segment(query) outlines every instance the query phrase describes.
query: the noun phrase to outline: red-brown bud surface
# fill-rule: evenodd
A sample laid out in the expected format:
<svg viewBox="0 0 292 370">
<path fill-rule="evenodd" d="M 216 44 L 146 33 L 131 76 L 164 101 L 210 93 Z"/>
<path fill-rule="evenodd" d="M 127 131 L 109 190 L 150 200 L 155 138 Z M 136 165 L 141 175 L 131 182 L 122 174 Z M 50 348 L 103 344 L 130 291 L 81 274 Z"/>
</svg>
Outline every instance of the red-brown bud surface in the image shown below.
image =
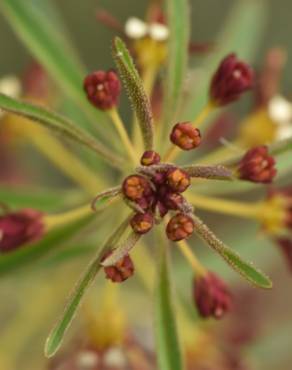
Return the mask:
<svg viewBox="0 0 292 370">
<path fill-rule="evenodd" d="M 228 287 L 222 279 L 212 272 L 208 272 L 205 276 L 200 276 L 194 280 L 193 294 L 194 300 L 198 310 L 199 314 L 204 318 L 213 317 L 217 319 L 221 319 L 231 308 L 232 304 L 232 297 Z"/>
<path fill-rule="evenodd" d="M 123 192 L 124 195 L 129 199 L 135 201 L 151 196 L 152 192 L 152 190 L 150 184 L 147 179 L 142 176 L 138 175 L 129 175 L 124 181 L 122 186 Z"/>
<path fill-rule="evenodd" d="M 112 281 L 113 282 L 119 283 L 124 281 L 131 277 L 134 273 L 134 265 L 132 260 L 130 256 L 126 255 L 119 261 L 116 264 L 112 266 L 104 267 L 105 275 L 106 273 L 106 278 Z M 103 259 L 107 257 L 112 253 L 110 252 L 105 255 Z"/>
<path fill-rule="evenodd" d="M 178 123 L 174 126 L 170 135 L 170 138 L 171 142 L 179 147 L 184 150 L 189 150 L 197 148 L 200 145 L 201 141 L 201 137 L 200 130 L 192 126 L 193 125 L 189 122 L 181 122 L 183 123 Z"/>
<path fill-rule="evenodd" d="M 108 110 L 116 106 L 117 106 L 120 93 L 121 89 L 121 84 L 116 72 L 111 70 L 109 71 L 97 71 L 90 74 L 85 78 L 84 83 L 84 89 L 87 95 L 88 100 L 97 108 L 103 110 Z"/>
<path fill-rule="evenodd" d="M 130 222 L 132 228 L 136 233 L 140 234 L 144 234 L 150 231 L 152 228 L 154 224 L 154 218 L 152 214 L 150 213 L 146 213 L 142 214 L 140 213 L 136 213 L 132 218 Z"/>
<path fill-rule="evenodd" d="M 292 239 L 286 238 L 279 238 L 278 240 L 277 238 L 277 243 L 287 263 L 287 264 L 291 271 L 292 271 Z"/>
<path fill-rule="evenodd" d="M 222 61 L 214 75 L 211 82 L 210 91 L 210 98 L 216 105 L 222 106 L 230 103 L 234 101 L 238 100 L 242 93 L 246 91 L 251 89 L 254 83 L 254 73 L 252 69 L 248 64 L 244 62 L 239 60 L 235 54 L 230 54 Z"/>
<path fill-rule="evenodd" d="M 268 149 L 265 145 L 248 150 L 247 152 L 241 160 L 238 167 L 239 178 L 242 179 L 258 183 L 270 183 L 276 175 L 277 171 L 275 167 L 275 161 L 273 157 L 268 153 Z"/>
<path fill-rule="evenodd" d="M 167 173 L 167 183 L 170 188 L 172 191 L 181 193 L 185 191 L 190 185 L 190 178 L 188 174 L 183 170 L 178 168 L 171 168 Z"/>
<path fill-rule="evenodd" d="M 183 204 L 184 200 L 183 196 L 181 194 L 177 193 L 168 192 L 165 196 L 164 195 L 163 202 L 168 209 L 175 210 L 179 209 L 179 207 Z"/>
<path fill-rule="evenodd" d="M 191 236 L 194 230 L 194 223 L 191 217 L 182 213 L 177 214 L 171 218 L 167 225 L 166 230 L 167 237 L 172 241 L 179 241 L 187 238 Z"/>
<path fill-rule="evenodd" d="M 159 163 L 161 158 L 160 159 L 160 155 L 156 152 L 152 150 L 148 150 L 150 151 L 145 151 L 142 156 L 140 161 L 141 165 L 146 166 L 154 165 Z"/>
<path fill-rule="evenodd" d="M 42 218 L 42 213 L 38 211 L 31 209 L 24 209 L 19 211 L 6 214 L 0 217 L 0 252 L 2 253 L 9 252 L 18 248 L 27 243 L 34 242 L 40 239 L 44 232 L 44 224 Z"/>
</svg>

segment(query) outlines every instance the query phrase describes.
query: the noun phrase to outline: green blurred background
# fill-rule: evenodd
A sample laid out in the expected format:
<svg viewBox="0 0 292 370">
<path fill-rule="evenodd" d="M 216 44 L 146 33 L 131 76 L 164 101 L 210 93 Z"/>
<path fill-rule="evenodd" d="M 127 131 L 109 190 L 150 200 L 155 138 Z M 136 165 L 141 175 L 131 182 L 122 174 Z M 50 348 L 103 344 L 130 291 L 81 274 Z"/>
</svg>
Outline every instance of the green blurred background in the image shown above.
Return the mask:
<svg viewBox="0 0 292 370">
<path fill-rule="evenodd" d="M 60 10 L 73 39 L 89 69 L 104 68 L 112 64 L 109 48 L 112 33 L 96 21 L 94 15 L 94 9 L 100 6 L 110 11 L 123 22 L 131 15 L 143 17 L 147 2 L 146 0 L 66 0 L 52 0 Z M 258 50 L 258 59 L 262 58 L 266 49 L 273 46 L 284 46 L 290 55 L 292 51 L 292 44 L 291 40 L 292 26 L 291 20 L 292 4 L 291 0 L 266 0 L 267 6 L 267 16 L 266 31 L 262 40 L 261 46 Z M 192 35 L 194 41 L 213 41 L 230 7 L 235 2 L 232 0 L 191 0 L 192 10 Z M 29 60 L 29 54 L 14 35 L 7 23 L 0 14 L 0 42 L 2 46 L 0 69 L 0 74 L 20 72 Z M 292 64 L 290 59 L 284 74 L 284 88 L 289 94 L 292 81 L 292 74 L 288 72 Z M 245 37 L 254 37 L 247 28 Z"/>
</svg>

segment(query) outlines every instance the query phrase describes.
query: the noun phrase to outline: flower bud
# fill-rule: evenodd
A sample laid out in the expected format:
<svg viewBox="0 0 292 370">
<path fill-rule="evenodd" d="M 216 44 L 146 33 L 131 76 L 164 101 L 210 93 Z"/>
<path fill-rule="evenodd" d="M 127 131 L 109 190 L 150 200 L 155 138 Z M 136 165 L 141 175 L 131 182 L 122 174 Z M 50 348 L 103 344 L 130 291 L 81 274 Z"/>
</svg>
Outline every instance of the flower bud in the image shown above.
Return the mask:
<svg viewBox="0 0 292 370">
<path fill-rule="evenodd" d="M 132 260 L 130 256 L 126 255 L 119 261 L 114 265 L 112 266 L 104 267 L 105 275 L 106 273 L 106 278 L 111 280 L 113 282 L 119 283 L 124 281 L 131 277 L 134 273 L 134 265 Z M 103 258 L 103 260 L 111 254 L 111 252 L 108 252 Z"/>
<path fill-rule="evenodd" d="M 173 210 L 177 210 L 183 204 L 184 200 L 183 196 L 181 194 L 177 193 L 168 192 L 164 197 L 163 202 L 168 209 Z"/>
<path fill-rule="evenodd" d="M 142 213 L 138 213 L 134 215 L 130 222 L 132 228 L 136 233 L 140 234 L 144 234 L 151 230 L 154 224 L 154 218 L 152 214 L 151 213 L 147 213 L 141 214 Z"/>
<path fill-rule="evenodd" d="M 241 160 L 238 167 L 239 178 L 241 179 L 250 181 L 258 183 L 270 183 L 276 175 L 277 171 L 275 168 L 275 161 L 273 157 L 268 154 L 268 148 L 265 146 L 261 146 L 248 150 L 247 152 Z"/>
<path fill-rule="evenodd" d="M 201 141 L 201 137 L 200 130 L 192 126 L 193 125 L 189 122 L 181 122 L 183 123 L 178 123 L 174 126 L 170 135 L 170 138 L 171 142 L 179 147 L 184 150 L 189 150 L 197 148 L 200 145 Z"/>
<path fill-rule="evenodd" d="M 190 185 L 190 178 L 188 174 L 184 171 L 182 169 L 176 168 L 171 168 L 167 173 L 167 184 L 172 191 L 181 193 L 185 191 Z"/>
<path fill-rule="evenodd" d="M 187 238 L 191 236 L 194 230 L 194 223 L 191 217 L 187 215 L 182 213 L 177 214 L 171 218 L 167 225 L 166 229 L 166 233 L 168 238 L 173 241 L 179 241 Z"/>
<path fill-rule="evenodd" d="M 287 264 L 291 271 L 292 271 L 292 239 L 286 238 L 279 238 L 278 240 L 277 238 L 277 243 L 287 263 Z"/>
<path fill-rule="evenodd" d="M 121 89 L 121 84 L 117 74 L 111 70 L 109 71 L 97 71 L 90 74 L 85 78 L 84 83 L 84 89 L 87 95 L 88 100 L 97 108 L 103 110 L 108 110 L 116 106 L 117 106 L 120 93 Z"/>
<path fill-rule="evenodd" d="M 150 166 L 159 163 L 161 158 L 160 159 L 160 155 L 156 152 L 152 150 L 148 150 L 150 151 L 145 151 L 142 156 L 140 161 L 141 165 L 146 166 Z"/>
<path fill-rule="evenodd" d="M 129 199 L 134 201 L 151 196 L 152 192 L 152 190 L 150 184 L 146 178 L 140 175 L 129 175 L 124 181 L 122 186 L 123 192 L 124 195 Z"/>
<path fill-rule="evenodd" d="M 254 81 L 254 73 L 252 69 L 248 64 L 244 62 L 239 60 L 235 54 L 230 54 L 222 61 L 212 79 L 210 89 L 210 99 L 217 105 L 222 106 L 230 103 L 239 99 L 242 93 L 252 88 Z"/>
<path fill-rule="evenodd" d="M 199 276 L 194 280 L 193 293 L 194 300 L 200 315 L 205 318 L 212 317 L 220 319 L 224 316 L 226 312 L 230 311 L 232 303 L 232 299 L 231 294 L 227 286 L 224 281 L 215 274 L 210 272 L 203 276 Z"/>
<path fill-rule="evenodd" d="M 18 248 L 27 243 L 34 242 L 40 239 L 44 232 L 44 224 L 42 218 L 42 213 L 32 209 L 24 209 L 19 211 L 6 214 L 0 217 L 0 252 L 3 253 L 12 251 Z"/>
</svg>

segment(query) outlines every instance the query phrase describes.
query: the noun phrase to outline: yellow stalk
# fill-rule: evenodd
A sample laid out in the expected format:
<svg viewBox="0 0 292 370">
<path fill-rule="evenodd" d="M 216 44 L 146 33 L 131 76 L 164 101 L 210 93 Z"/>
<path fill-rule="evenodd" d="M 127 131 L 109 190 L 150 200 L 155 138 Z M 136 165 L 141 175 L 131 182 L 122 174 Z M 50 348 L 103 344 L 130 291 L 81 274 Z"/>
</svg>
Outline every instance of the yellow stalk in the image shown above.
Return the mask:
<svg viewBox="0 0 292 370">
<path fill-rule="evenodd" d="M 252 203 L 246 203 L 235 201 L 206 196 L 189 193 L 187 197 L 190 202 L 196 207 L 206 210 L 215 212 L 237 216 L 245 218 L 254 219 L 260 219 L 264 208 L 264 202 Z"/>
<path fill-rule="evenodd" d="M 44 221 L 47 230 L 50 230 L 55 227 L 60 226 L 76 221 L 93 213 L 90 203 L 66 212 L 58 214 L 46 215 L 44 219 Z"/>
<path fill-rule="evenodd" d="M 139 157 L 130 139 L 123 123 L 117 110 L 113 109 L 109 111 L 109 114 L 115 127 L 117 131 L 126 150 L 129 157 L 132 161 L 134 165 L 136 165 L 138 161 Z"/>
<path fill-rule="evenodd" d="M 207 271 L 203 265 L 200 262 L 195 254 L 190 247 L 188 243 L 184 240 L 180 241 L 177 244 L 181 252 L 184 256 L 191 266 L 193 270 L 196 275 L 205 275 Z"/>
</svg>

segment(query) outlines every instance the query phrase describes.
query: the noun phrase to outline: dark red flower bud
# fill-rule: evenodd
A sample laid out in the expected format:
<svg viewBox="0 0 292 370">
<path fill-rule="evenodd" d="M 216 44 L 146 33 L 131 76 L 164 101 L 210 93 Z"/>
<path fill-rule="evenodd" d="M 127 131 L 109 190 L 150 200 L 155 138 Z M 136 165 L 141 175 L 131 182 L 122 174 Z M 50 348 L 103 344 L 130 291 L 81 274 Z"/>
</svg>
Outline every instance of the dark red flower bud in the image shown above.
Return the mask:
<svg viewBox="0 0 292 370">
<path fill-rule="evenodd" d="M 106 273 L 106 278 L 112 280 L 110 281 L 115 282 L 119 283 L 124 281 L 131 277 L 134 273 L 134 265 L 132 260 L 130 256 L 126 255 L 119 261 L 116 264 L 112 266 L 104 267 L 105 275 Z M 103 260 L 111 254 L 111 252 L 108 252 L 103 258 Z"/>
<path fill-rule="evenodd" d="M 192 126 L 193 125 L 189 122 L 181 122 L 183 123 L 178 123 L 174 126 L 170 135 L 170 138 L 171 142 L 179 147 L 184 150 L 189 150 L 197 148 L 201 143 L 201 137 L 200 130 Z"/>
<path fill-rule="evenodd" d="M 283 255 L 291 271 L 292 271 L 292 239 L 284 238 L 279 238 L 278 240 L 277 238 L 277 243 L 280 248 Z"/>
<path fill-rule="evenodd" d="M 171 168 L 167 173 L 167 183 L 170 188 L 172 191 L 181 193 L 185 191 L 190 185 L 190 176 L 184 170 L 177 168 Z"/>
<path fill-rule="evenodd" d="M 177 193 L 168 192 L 164 197 L 163 202 L 168 209 L 175 210 L 179 209 L 179 207 L 183 204 L 184 200 L 183 196 L 181 194 Z"/>
<path fill-rule="evenodd" d="M 147 213 L 141 214 L 142 213 L 138 213 L 134 215 L 130 222 L 132 228 L 136 233 L 140 234 L 144 234 L 150 231 L 152 228 L 154 224 L 154 218 L 152 214 L 151 213 Z"/>
<path fill-rule="evenodd" d="M 24 209 L 17 212 L 8 213 L 0 217 L 0 253 L 9 252 L 18 248 L 27 243 L 34 242 L 40 239 L 44 232 L 44 224 L 42 218 L 42 213 L 38 211 L 31 209 Z"/>
<path fill-rule="evenodd" d="M 194 223 L 191 217 L 187 215 L 182 213 L 177 214 L 171 218 L 167 225 L 166 229 L 166 233 L 168 238 L 173 241 L 179 241 L 187 238 L 191 236 L 194 230 Z"/>
<path fill-rule="evenodd" d="M 205 318 L 212 317 L 217 319 L 221 319 L 231 308 L 232 302 L 232 297 L 228 287 L 222 279 L 212 272 L 208 272 L 206 275 L 197 277 L 194 281 L 193 294 L 194 300 L 200 315 Z"/>
<path fill-rule="evenodd" d="M 277 171 L 275 167 L 275 161 L 273 157 L 268 153 L 268 149 L 265 145 L 248 150 L 247 152 L 241 160 L 238 167 L 239 178 L 250 181 L 260 183 L 270 183 L 276 175 Z"/>
<path fill-rule="evenodd" d="M 124 181 L 122 186 L 123 192 L 124 195 L 129 199 L 134 201 L 151 196 L 152 192 L 151 186 L 149 182 L 145 177 L 138 175 L 129 175 Z"/>
<path fill-rule="evenodd" d="M 116 106 L 117 106 L 120 93 L 121 89 L 121 84 L 117 74 L 111 70 L 109 71 L 100 71 L 94 72 L 90 74 L 85 78 L 84 83 L 84 89 L 87 95 L 88 100 L 97 108 L 103 110 L 108 110 Z"/>
<path fill-rule="evenodd" d="M 160 159 L 160 155 L 156 152 L 151 150 L 147 151 L 145 151 L 142 156 L 140 161 L 141 165 L 146 166 L 154 165 L 159 163 L 161 158 Z"/>
<path fill-rule="evenodd" d="M 210 97 L 213 102 L 218 105 L 221 106 L 225 105 L 237 100 L 244 92 L 251 89 L 253 85 L 254 81 L 254 73 L 252 69 L 248 64 L 244 62 L 239 60 L 235 54 L 230 54 L 222 61 L 212 79 L 210 89 Z"/>
</svg>

